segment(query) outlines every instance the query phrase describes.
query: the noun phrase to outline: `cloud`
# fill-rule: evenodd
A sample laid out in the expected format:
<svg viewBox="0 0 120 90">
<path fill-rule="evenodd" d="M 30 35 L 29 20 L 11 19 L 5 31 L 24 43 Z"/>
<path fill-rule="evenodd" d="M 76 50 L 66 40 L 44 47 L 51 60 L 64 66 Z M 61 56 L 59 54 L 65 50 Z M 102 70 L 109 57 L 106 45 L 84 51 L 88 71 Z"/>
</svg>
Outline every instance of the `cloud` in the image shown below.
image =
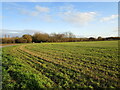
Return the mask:
<svg viewBox="0 0 120 90">
<path fill-rule="evenodd" d="M 38 5 L 37 5 L 33 8 L 36 10 L 29 11 L 31 10 L 22 9 L 24 8 L 19 9 L 22 14 L 33 16 L 40 16 L 40 14 L 45 14 L 49 12 L 50 10 L 50 9 L 46 7 L 42 7 Z"/>
<path fill-rule="evenodd" d="M 40 13 L 37 11 L 29 11 L 24 9 L 20 9 L 20 12 L 23 14 L 33 16 L 38 16 Z"/>
<path fill-rule="evenodd" d="M 98 14 L 95 12 L 82 12 L 76 8 L 75 7 L 75 6 L 71 4 L 69 5 L 62 6 L 59 8 L 60 12 L 59 14 L 63 21 L 73 25 L 75 25 L 79 26 L 87 24 L 95 19 L 95 16 Z"/>
<path fill-rule="evenodd" d="M 4 36 L 6 33 L 6 35 L 10 35 L 11 37 L 22 36 L 24 34 L 30 34 L 31 35 L 37 32 L 41 32 L 41 30 L 34 30 L 30 29 L 24 30 L 12 30 L 4 29 L 0 29 L 2 35 L 0 36 Z"/>
<path fill-rule="evenodd" d="M 10 3 L 6 3 L 4 4 L 8 7 L 2 7 L 5 9 L 9 11 L 15 10 L 21 14 L 33 16 L 35 16 L 39 15 L 39 13 L 35 8 L 34 6 L 34 10 L 27 9 L 27 6 L 25 5 L 23 5 L 19 3 L 20 4 L 13 2 L 8 2 Z"/>
<path fill-rule="evenodd" d="M 41 13 L 41 12 L 45 12 L 46 13 L 50 11 L 50 9 L 46 7 L 42 7 L 38 5 L 36 5 L 35 8 L 37 11 Z"/>
<path fill-rule="evenodd" d="M 87 24 L 93 20 L 94 20 L 94 19 L 96 15 L 96 13 L 94 12 L 81 12 L 77 11 L 73 12 L 74 11 L 70 11 L 62 13 L 62 19 L 66 22 L 77 25 L 81 25 L 79 26 Z"/>
<path fill-rule="evenodd" d="M 104 22 L 113 20 L 119 17 L 117 16 L 119 15 L 112 15 L 110 16 L 101 18 L 100 22 Z"/>
<path fill-rule="evenodd" d="M 18 9 L 20 13 L 28 16 L 32 16 L 37 18 L 39 21 L 39 19 L 43 21 L 50 22 L 54 21 L 52 15 L 49 14 L 50 10 L 50 8 L 46 7 L 44 7 L 37 5 L 35 6 L 34 6 L 32 10 L 27 9 L 23 8 L 20 8 Z M 32 20 L 31 17 L 29 17 L 24 20 L 31 21 Z"/>
<path fill-rule="evenodd" d="M 44 21 L 49 22 L 53 21 L 52 18 L 52 17 L 50 14 L 49 16 L 50 8 L 44 6 L 36 5 L 30 9 L 26 6 L 24 5 L 19 4 L 14 2 L 9 2 L 11 3 L 7 3 L 6 2 L 7 6 L 9 6 L 9 8 L 7 7 L 6 9 L 10 11 L 11 10 L 17 10 L 20 14 L 24 15 L 29 16 L 37 17 L 37 19 L 40 19 Z M 27 17 L 26 19 L 23 20 L 31 21 L 32 20 L 31 17 Z M 35 0 L 31 0 L 33 1 Z M 1 16 L 0 18 L 1 20 Z"/>
</svg>

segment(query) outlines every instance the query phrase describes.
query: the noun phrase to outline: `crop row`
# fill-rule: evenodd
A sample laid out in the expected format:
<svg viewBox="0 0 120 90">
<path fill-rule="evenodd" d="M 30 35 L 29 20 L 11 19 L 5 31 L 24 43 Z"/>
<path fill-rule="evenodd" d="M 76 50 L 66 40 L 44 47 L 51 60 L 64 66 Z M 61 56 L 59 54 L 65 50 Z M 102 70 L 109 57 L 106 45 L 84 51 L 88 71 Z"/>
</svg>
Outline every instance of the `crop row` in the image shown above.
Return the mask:
<svg viewBox="0 0 120 90">
<path fill-rule="evenodd" d="M 92 44 L 87 47 L 87 46 L 82 45 L 82 43 L 56 43 L 58 44 L 52 43 L 46 44 L 42 43 L 44 44 L 26 44 L 10 47 L 3 48 L 3 77 L 3 87 L 4 89 L 8 89 L 10 87 L 16 89 L 28 89 L 32 86 L 32 89 L 39 88 L 37 89 L 44 88 L 64 88 L 62 89 L 69 88 L 116 88 L 120 87 L 119 72 L 119 66 L 120 68 L 118 61 L 118 48 L 115 46 L 114 48 L 112 45 L 107 47 L 107 42 L 105 46 L 100 46 L 96 45 L 96 46 Z"/>
</svg>

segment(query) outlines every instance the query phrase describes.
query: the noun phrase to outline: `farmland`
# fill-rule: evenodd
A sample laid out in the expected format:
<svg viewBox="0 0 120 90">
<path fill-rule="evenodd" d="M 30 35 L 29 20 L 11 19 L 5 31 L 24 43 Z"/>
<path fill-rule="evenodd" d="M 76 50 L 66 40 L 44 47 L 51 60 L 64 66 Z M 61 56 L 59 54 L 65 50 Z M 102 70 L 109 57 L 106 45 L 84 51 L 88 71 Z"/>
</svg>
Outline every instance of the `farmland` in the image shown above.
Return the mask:
<svg viewBox="0 0 120 90">
<path fill-rule="evenodd" d="M 70 88 L 78 88 L 76 89 L 83 88 L 119 88 L 120 86 L 120 81 L 119 76 L 120 66 L 118 60 L 118 41 L 92 41 L 90 42 L 76 42 L 56 43 L 42 43 L 24 44 L 13 46 L 8 47 L 4 47 L 2 50 L 2 67 L 3 81 L 2 86 L 4 90 L 11 89 L 29 89 L 33 90 L 34 89 L 51 88 L 55 89 L 57 88 L 61 88 L 65 89 Z"/>
</svg>

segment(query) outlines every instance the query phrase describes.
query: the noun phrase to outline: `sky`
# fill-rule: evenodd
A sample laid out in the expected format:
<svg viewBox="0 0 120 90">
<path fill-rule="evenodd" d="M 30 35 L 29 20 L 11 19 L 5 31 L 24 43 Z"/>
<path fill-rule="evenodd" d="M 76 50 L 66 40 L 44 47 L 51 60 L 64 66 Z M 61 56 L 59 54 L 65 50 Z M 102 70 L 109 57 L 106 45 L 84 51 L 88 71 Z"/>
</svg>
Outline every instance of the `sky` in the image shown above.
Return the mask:
<svg viewBox="0 0 120 90">
<path fill-rule="evenodd" d="M 0 22 L 0 30 L 2 30 L 2 34 L 8 34 L 12 36 L 19 36 L 25 34 L 32 34 L 36 32 L 51 33 L 56 33 L 71 32 L 77 36 L 78 37 L 96 37 L 101 36 L 103 37 L 118 36 L 118 3 L 116 2 L 4 2 L 0 3 L 0 11 L 2 11 L 2 13 L 0 13 L 0 20 L 1 18 L 2 22 Z"/>
</svg>

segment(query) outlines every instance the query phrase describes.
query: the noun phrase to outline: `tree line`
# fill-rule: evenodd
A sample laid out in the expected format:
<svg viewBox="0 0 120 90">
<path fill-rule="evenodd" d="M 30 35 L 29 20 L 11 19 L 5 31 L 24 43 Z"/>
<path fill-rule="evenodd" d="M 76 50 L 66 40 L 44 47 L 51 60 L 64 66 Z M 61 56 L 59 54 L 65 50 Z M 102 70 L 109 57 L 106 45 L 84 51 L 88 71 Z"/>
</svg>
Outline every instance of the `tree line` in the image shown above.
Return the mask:
<svg viewBox="0 0 120 90">
<path fill-rule="evenodd" d="M 7 38 L 5 34 L 5 37 L 4 37 L 0 39 L 1 43 L 34 43 L 49 42 L 73 42 L 88 41 L 96 41 L 111 40 L 120 40 L 120 37 L 110 37 L 104 38 L 100 37 L 96 38 L 92 37 L 86 38 L 77 38 L 73 33 L 69 32 L 64 32 L 66 33 L 57 33 L 59 34 L 55 33 L 50 34 L 44 33 L 36 33 L 32 35 L 26 34 L 22 35 L 22 37 L 10 37 L 9 35 Z"/>
</svg>

